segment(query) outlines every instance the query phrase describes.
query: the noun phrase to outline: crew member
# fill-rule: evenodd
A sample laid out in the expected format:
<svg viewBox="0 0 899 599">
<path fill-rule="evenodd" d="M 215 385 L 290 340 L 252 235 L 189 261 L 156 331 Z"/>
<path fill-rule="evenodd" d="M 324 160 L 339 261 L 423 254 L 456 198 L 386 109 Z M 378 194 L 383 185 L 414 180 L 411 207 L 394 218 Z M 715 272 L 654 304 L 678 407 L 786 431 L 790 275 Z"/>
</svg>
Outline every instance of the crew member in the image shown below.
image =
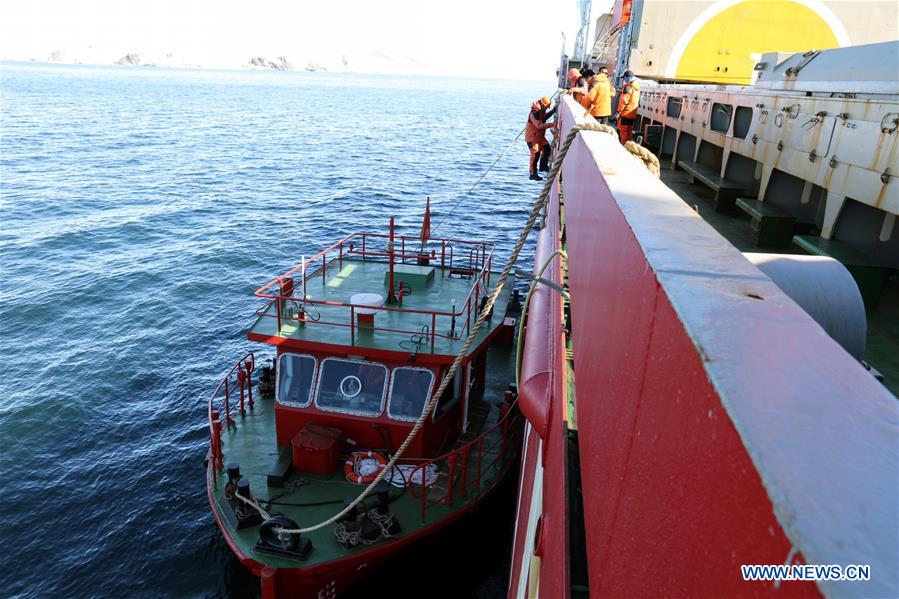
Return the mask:
<svg viewBox="0 0 899 599">
<path fill-rule="evenodd" d="M 581 80 L 583 81 L 583 85 L 578 89 L 586 89 L 585 93 L 579 94 L 580 98 L 575 100 L 586 110 L 588 110 L 591 102 L 590 95 L 594 87 L 595 72 L 589 68 L 581 70 Z"/>
<path fill-rule="evenodd" d="M 545 136 L 545 130 L 557 126 L 556 122 L 548 123 L 547 120 L 555 113 L 556 108 L 549 110 L 551 100 L 546 96 L 532 103 L 531 109 L 525 129 L 525 140 L 528 146 L 530 154 L 530 179 L 539 181 L 543 179 L 537 173 L 538 163 L 542 170 L 548 170 L 550 148 Z"/>
<path fill-rule="evenodd" d="M 640 92 L 639 83 L 631 70 L 627 70 L 624 74 L 624 82 L 619 100 L 617 113 L 619 137 L 622 144 L 624 144 L 632 138 L 632 133 L 633 125 L 635 121 L 639 104 Z"/>
<path fill-rule="evenodd" d="M 616 93 L 608 78 L 608 67 L 601 66 L 597 75 L 592 80 L 592 88 L 590 91 L 588 109 L 591 115 L 601 124 L 607 124 L 608 120 L 612 113 L 611 108 L 611 99 Z"/>
<path fill-rule="evenodd" d="M 587 80 L 577 68 L 570 68 L 567 74 L 569 85 L 567 93 L 571 94 L 576 102 L 583 105 L 583 102 L 589 91 Z"/>
</svg>

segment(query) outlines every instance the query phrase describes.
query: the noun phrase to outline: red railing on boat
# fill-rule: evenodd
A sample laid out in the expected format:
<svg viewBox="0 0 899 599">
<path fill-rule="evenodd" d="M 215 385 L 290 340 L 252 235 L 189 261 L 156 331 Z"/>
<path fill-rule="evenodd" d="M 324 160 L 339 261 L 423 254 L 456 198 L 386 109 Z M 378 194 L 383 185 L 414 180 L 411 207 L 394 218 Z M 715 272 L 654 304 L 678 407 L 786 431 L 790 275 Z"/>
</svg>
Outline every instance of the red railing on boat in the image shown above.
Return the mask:
<svg viewBox="0 0 899 599">
<path fill-rule="evenodd" d="M 413 497 L 421 499 L 421 519 L 425 519 L 428 508 L 441 504 L 453 505 L 457 498 L 479 498 L 483 491 L 482 482 L 490 473 L 493 479 L 500 477 L 515 460 L 520 447 L 522 421 L 518 410 L 513 404 L 505 403 L 501 407 L 503 413 L 499 420 L 472 440 L 445 454 L 423 461 L 419 461 L 409 475 L 407 484 Z M 252 391 L 252 376 L 255 366 L 254 352 L 248 352 L 235 363 L 218 385 L 208 401 L 208 420 L 210 439 L 208 458 L 211 462 L 213 481 L 224 467 L 221 436 L 225 427 L 237 426 L 232 415 L 235 411 L 242 415 L 254 406 Z M 427 480 L 428 467 L 433 464 L 438 471 L 438 483 L 442 477 L 447 487 L 438 487 L 443 493 L 433 493 L 437 486 L 429 486 Z M 416 473 L 422 478 L 419 483 L 414 482 Z"/>
<path fill-rule="evenodd" d="M 434 237 L 423 244 L 419 237 L 394 235 L 394 252 L 388 251 L 389 234 L 375 233 L 354 233 L 333 244 L 257 290 L 254 295 L 270 300 L 256 311 L 257 316 L 276 318 L 279 334 L 284 322 L 295 322 L 304 326 L 328 326 L 350 328 L 350 344 L 355 345 L 358 326 L 355 321 L 357 309 L 425 315 L 430 318 L 430 324 L 415 330 L 393 329 L 375 325 L 367 326 L 365 330 L 419 336 L 434 351 L 437 339 L 456 340 L 467 334 L 477 317 L 480 302 L 489 292 L 494 243 Z M 328 270 L 335 263 L 342 268 L 345 257 L 360 257 L 364 260 L 392 259 L 402 264 L 415 263 L 426 260 L 436 266 L 438 247 L 441 274 L 466 276 L 474 281 L 462 305 L 450 310 L 422 310 L 401 307 L 374 306 L 335 301 L 310 299 L 293 295 L 295 289 L 304 290 L 307 281 L 320 275 L 325 282 Z M 285 302 L 300 302 L 314 306 L 342 307 L 347 309 L 347 320 L 342 322 L 315 320 L 284 313 Z M 456 336 L 437 332 L 437 317 L 442 319 L 441 325 L 458 318 Z M 266 313 L 273 303 L 277 307 L 273 314 Z M 300 279 L 296 284 L 292 278 L 298 274 Z"/>
<path fill-rule="evenodd" d="M 514 463 L 520 449 L 522 424 L 519 410 L 512 404 L 504 403 L 501 408 L 504 412 L 498 421 L 471 441 L 443 455 L 421 462 L 410 472 L 408 486 L 413 496 L 421 499 L 421 517 L 424 522 L 428 508 L 442 504 L 453 506 L 459 496 L 466 500 L 470 497 L 477 499 L 483 492 L 482 482 L 487 475 L 493 474 L 493 479 L 500 477 L 508 467 Z M 446 488 L 427 485 L 428 466 L 433 465 L 437 466 L 438 482 L 442 474 L 445 478 Z M 414 483 L 416 474 L 422 479 Z"/>
<path fill-rule="evenodd" d="M 248 352 L 231 368 L 216 388 L 208 402 L 208 417 L 210 433 L 210 443 L 209 458 L 212 462 L 213 480 L 217 477 L 217 472 L 223 468 L 223 457 L 221 439 L 223 427 L 235 426 L 235 422 L 232 416 L 232 411 L 235 402 L 232 398 L 237 394 L 237 411 L 242 415 L 246 413 L 247 406 L 252 409 L 254 405 L 252 390 L 252 373 L 255 367 L 255 360 L 253 352 Z M 218 397 L 220 405 L 215 405 Z"/>
</svg>

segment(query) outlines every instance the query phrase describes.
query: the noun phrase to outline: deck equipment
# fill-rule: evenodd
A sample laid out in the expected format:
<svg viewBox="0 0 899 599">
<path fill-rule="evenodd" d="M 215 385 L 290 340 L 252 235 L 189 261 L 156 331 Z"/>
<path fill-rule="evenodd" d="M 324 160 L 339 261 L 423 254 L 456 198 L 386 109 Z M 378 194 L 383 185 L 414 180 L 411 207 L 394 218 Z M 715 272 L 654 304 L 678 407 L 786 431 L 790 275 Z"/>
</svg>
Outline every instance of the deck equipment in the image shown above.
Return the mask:
<svg viewBox="0 0 899 599">
<path fill-rule="evenodd" d="M 274 397 L 252 396 L 255 355 L 248 352 L 227 374 L 208 403 L 210 446 L 207 463 L 207 492 L 215 518 L 233 554 L 261 579 L 263 597 L 331 596 L 349 587 L 398 550 L 456 520 L 484 500 L 516 463 L 520 442 L 520 417 L 508 385 L 514 379 L 512 341 L 517 315 L 505 282 L 511 268 L 493 271 L 493 243 L 430 236 L 428 209 L 420 235 L 401 235 L 392 219 L 387 233 L 355 233 L 336 242 L 260 288 L 255 294 L 263 300 L 247 338 L 275 347 L 276 357 L 266 375 L 274 381 Z"/>
</svg>

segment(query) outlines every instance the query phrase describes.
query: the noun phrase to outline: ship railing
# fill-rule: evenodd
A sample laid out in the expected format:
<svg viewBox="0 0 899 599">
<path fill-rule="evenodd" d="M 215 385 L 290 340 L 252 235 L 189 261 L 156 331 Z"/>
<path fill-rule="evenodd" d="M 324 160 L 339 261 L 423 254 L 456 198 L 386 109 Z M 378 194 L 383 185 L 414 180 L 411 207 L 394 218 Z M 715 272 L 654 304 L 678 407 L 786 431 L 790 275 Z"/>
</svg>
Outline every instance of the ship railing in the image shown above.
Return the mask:
<svg viewBox="0 0 899 599">
<path fill-rule="evenodd" d="M 234 364 L 216 388 L 208 402 L 208 418 L 210 437 L 210 448 L 207 456 L 212 465 L 213 481 L 215 481 L 218 472 L 224 468 L 223 460 L 222 439 L 223 429 L 236 426 L 233 414 L 245 415 L 247 408 L 251 409 L 255 406 L 252 391 L 252 376 L 255 366 L 255 358 L 253 352 L 248 352 Z"/>
<path fill-rule="evenodd" d="M 349 328 L 350 341 L 353 346 L 360 331 L 393 333 L 415 337 L 433 353 L 438 339 L 455 340 L 467 335 L 477 317 L 481 303 L 489 292 L 494 248 L 494 243 L 445 238 L 432 238 L 423 243 L 419 237 L 394 235 L 393 252 L 389 251 L 390 235 L 377 233 L 354 233 L 333 244 L 257 290 L 254 295 L 270 301 L 256 311 L 257 316 L 276 318 L 279 335 L 285 322 L 292 322 L 299 326 L 331 326 Z M 375 306 L 328 300 L 317 300 L 304 297 L 305 283 L 317 276 L 326 282 L 328 269 L 343 268 L 343 261 L 348 258 L 384 261 L 392 259 L 401 263 L 436 263 L 439 250 L 441 276 L 458 275 L 472 280 L 472 284 L 463 302 L 447 310 L 425 310 L 394 306 Z M 379 312 L 398 312 L 423 315 L 425 319 L 417 329 L 393 329 L 373 324 L 360 327 L 355 320 L 357 309 Z M 338 321 L 311 320 L 304 311 L 293 314 L 291 308 L 297 304 L 346 308 L 348 319 Z M 445 334 L 438 332 L 438 318 L 441 326 L 452 331 Z"/>
<path fill-rule="evenodd" d="M 438 457 L 419 462 L 409 475 L 407 485 L 413 497 L 420 499 L 420 514 L 423 522 L 429 509 L 439 505 L 454 506 L 457 501 L 474 501 L 491 488 L 485 485 L 485 481 L 494 481 L 502 477 L 508 468 L 515 463 L 521 446 L 522 421 L 519 410 L 513 404 L 503 403 L 501 407 L 503 413 L 499 420 L 472 440 Z M 431 465 L 435 466 L 438 478 L 428 486 L 427 475 Z"/>
</svg>

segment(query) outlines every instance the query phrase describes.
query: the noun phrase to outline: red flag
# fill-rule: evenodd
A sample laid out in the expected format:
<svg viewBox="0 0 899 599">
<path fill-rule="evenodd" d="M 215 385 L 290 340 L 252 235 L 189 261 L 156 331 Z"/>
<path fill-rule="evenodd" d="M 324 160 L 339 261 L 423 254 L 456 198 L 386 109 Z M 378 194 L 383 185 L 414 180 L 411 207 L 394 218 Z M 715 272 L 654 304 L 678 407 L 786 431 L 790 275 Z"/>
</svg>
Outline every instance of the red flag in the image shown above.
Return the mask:
<svg viewBox="0 0 899 599">
<path fill-rule="evenodd" d="M 424 243 L 429 239 L 430 235 L 430 219 L 429 196 L 426 201 L 426 207 L 425 214 L 423 220 L 420 237 L 422 243 Z"/>
</svg>

